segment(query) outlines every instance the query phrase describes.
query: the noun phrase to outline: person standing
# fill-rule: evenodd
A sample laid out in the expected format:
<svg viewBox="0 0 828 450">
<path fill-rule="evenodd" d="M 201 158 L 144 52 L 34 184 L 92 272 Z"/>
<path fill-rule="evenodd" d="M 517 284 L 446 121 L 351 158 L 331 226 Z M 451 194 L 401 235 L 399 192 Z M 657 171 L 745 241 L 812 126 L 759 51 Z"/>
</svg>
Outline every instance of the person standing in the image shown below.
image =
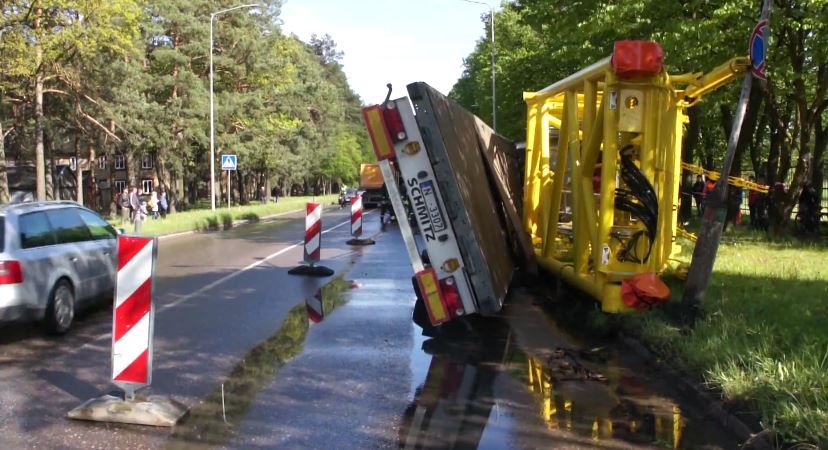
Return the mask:
<svg viewBox="0 0 828 450">
<path fill-rule="evenodd" d="M 760 220 L 759 216 L 758 205 L 760 197 L 760 192 L 750 189 L 748 195 L 748 203 L 750 219 L 750 224 L 752 229 L 760 229 Z M 754 176 L 750 176 L 749 181 L 756 184 L 756 180 Z"/>
<path fill-rule="evenodd" d="M 709 204 L 709 199 L 711 195 L 714 190 L 716 185 L 715 181 L 708 177 L 705 183 L 705 188 L 703 194 L 704 199 L 703 202 L 702 212 L 703 214 Z"/>
<path fill-rule="evenodd" d="M 122 192 L 119 193 L 119 197 L 118 201 L 121 212 L 121 225 L 124 226 L 130 219 L 130 215 L 129 188 L 125 187 Z"/>
<path fill-rule="evenodd" d="M 705 197 L 705 184 L 702 175 L 697 175 L 696 180 L 692 187 L 692 195 L 696 205 L 697 212 L 700 218 L 702 216 L 704 199 Z"/>
<path fill-rule="evenodd" d="M 166 217 L 169 206 L 167 199 L 166 192 L 162 190 L 160 193 L 159 198 L 159 209 L 161 216 L 162 219 L 165 219 Z"/>
<path fill-rule="evenodd" d="M 139 205 L 135 212 L 134 223 L 134 233 L 140 233 L 141 231 L 143 221 L 147 218 L 147 203 L 143 200 L 139 200 Z"/>
<path fill-rule="evenodd" d="M 140 208 L 140 204 L 141 200 L 138 194 L 137 187 L 133 186 L 131 189 L 129 198 L 130 216 L 130 221 L 134 222 Z"/>
<path fill-rule="evenodd" d="M 151 212 L 153 220 L 157 220 L 158 216 L 159 207 L 158 200 L 158 195 L 156 191 L 152 191 L 151 196 L 148 203 L 149 211 Z"/>
</svg>

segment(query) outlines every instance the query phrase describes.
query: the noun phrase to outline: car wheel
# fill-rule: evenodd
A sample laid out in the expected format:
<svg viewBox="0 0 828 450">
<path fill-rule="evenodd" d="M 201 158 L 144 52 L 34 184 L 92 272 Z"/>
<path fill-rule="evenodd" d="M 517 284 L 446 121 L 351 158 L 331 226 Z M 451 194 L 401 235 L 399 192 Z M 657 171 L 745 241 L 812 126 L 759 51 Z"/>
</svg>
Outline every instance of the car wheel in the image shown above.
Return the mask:
<svg viewBox="0 0 828 450">
<path fill-rule="evenodd" d="M 71 284 L 66 279 L 60 279 L 52 290 L 46 312 L 45 322 L 47 330 L 51 333 L 56 334 L 65 334 L 69 329 L 72 323 L 74 316 L 75 301 L 74 294 Z"/>
</svg>

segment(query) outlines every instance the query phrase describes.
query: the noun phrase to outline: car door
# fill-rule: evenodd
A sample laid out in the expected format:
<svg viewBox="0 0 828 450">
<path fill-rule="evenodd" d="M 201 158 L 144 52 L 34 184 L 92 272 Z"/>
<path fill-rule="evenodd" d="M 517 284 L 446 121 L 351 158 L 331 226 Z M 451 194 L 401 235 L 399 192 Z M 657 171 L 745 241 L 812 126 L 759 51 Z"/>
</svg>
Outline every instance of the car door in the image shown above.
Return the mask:
<svg viewBox="0 0 828 450">
<path fill-rule="evenodd" d="M 17 226 L 19 237 L 19 247 L 14 258 L 20 260 L 23 271 L 23 285 L 25 301 L 31 308 L 40 309 L 45 309 L 55 276 L 61 274 L 69 264 L 62 255 L 56 253 L 56 240 L 49 221 L 45 212 L 40 211 L 23 214 L 17 217 Z"/>
<path fill-rule="evenodd" d="M 77 213 L 78 208 L 72 207 L 67 207 L 47 210 L 47 215 L 55 232 L 58 250 L 62 257 L 70 263 L 71 267 L 78 279 L 78 284 L 74 286 L 76 297 L 79 301 L 87 300 L 98 295 L 102 292 L 102 279 L 106 274 L 103 262 L 104 256 L 97 245 L 91 238 L 90 231 Z"/>
<path fill-rule="evenodd" d="M 92 211 L 78 208 L 77 212 L 90 232 L 92 242 L 95 246 L 95 253 L 101 255 L 101 260 L 94 262 L 101 267 L 100 276 L 100 289 L 98 293 L 108 298 L 114 296 L 115 280 L 117 276 L 117 233 L 113 227 L 97 214 Z"/>
</svg>

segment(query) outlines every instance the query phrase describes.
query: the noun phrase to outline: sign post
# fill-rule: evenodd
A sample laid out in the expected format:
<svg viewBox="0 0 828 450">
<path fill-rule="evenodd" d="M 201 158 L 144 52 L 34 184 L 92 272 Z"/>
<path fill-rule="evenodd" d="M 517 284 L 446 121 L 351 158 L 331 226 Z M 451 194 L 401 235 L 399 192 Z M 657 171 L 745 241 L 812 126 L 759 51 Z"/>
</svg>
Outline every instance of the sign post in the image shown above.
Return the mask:
<svg viewBox="0 0 828 450">
<path fill-rule="evenodd" d="M 221 164 L 222 170 L 227 171 L 227 187 L 228 209 L 231 207 L 231 176 L 230 171 L 234 171 L 237 170 L 237 155 L 233 154 L 226 154 L 221 156 Z"/>
</svg>

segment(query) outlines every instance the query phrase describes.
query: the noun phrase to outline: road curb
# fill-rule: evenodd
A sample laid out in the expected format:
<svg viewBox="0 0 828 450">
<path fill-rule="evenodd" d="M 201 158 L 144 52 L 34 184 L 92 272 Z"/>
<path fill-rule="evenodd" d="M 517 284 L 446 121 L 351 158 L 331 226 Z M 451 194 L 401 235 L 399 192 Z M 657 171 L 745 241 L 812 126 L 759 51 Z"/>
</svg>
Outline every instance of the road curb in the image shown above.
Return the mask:
<svg viewBox="0 0 828 450">
<path fill-rule="evenodd" d="M 621 333 L 621 342 L 636 355 L 658 369 L 676 382 L 675 388 L 684 395 L 697 397 L 708 407 L 706 412 L 743 442 L 742 449 L 761 450 L 769 450 L 779 448 L 774 443 L 774 435 L 766 430 L 756 431 L 737 416 L 734 412 L 730 411 L 718 396 L 711 393 L 698 383 L 690 379 L 684 374 L 665 364 L 665 358 L 647 347 L 634 337 Z"/>
</svg>

